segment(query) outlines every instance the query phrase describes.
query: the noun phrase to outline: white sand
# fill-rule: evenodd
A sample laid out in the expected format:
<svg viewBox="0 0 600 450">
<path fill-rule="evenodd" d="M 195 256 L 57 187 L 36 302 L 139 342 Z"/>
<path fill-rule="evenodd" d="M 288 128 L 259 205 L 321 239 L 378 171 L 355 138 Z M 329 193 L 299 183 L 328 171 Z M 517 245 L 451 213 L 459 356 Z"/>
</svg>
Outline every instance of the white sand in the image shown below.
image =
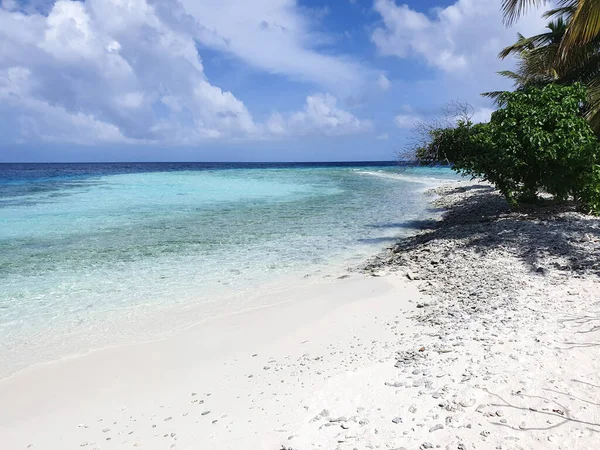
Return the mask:
<svg viewBox="0 0 600 450">
<path fill-rule="evenodd" d="M 504 270 L 510 278 L 510 299 L 505 309 L 495 309 L 496 294 L 478 294 L 487 307 L 473 315 L 450 296 L 438 297 L 428 281 L 408 281 L 403 271 L 370 278 L 358 273 L 344 279 L 328 279 L 266 295 L 259 301 L 272 306 L 214 319 L 162 341 L 102 350 L 83 356 L 32 367 L 0 381 L 0 449 L 122 449 L 135 447 L 150 449 L 267 449 L 271 450 L 354 449 L 600 449 L 600 285 L 598 276 L 578 276 L 556 270 L 543 277 L 511 254 L 498 251 L 481 258 L 481 280 Z M 418 311 L 456 311 L 461 318 L 447 327 L 409 318 Z M 595 235 L 588 239 L 587 246 L 600 245 Z M 419 287 L 433 292 L 433 298 L 420 293 Z M 430 252 L 444 252 L 443 241 Z M 465 278 L 470 290 L 479 281 Z M 421 262 L 427 253 L 422 249 L 416 260 Z M 473 262 L 484 256 L 471 252 Z"/>
<path fill-rule="evenodd" d="M 597 330 L 578 339 L 582 316 L 588 329 L 600 325 L 598 310 L 578 314 L 579 322 L 559 322 L 553 317 L 539 324 L 551 339 L 539 344 L 534 340 L 539 330 L 532 328 L 503 340 L 484 342 L 474 339 L 466 346 L 448 347 L 449 353 L 430 352 L 439 339 L 406 318 L 418 301 L 417 282 L 409 282 L 399 273 L 372 279 L 358 274 L 347 279 L 328 281 L 278 294 L 271 301 L 290 300 L 286 303 L 213 320 L 165 341 L 99 351 L 88 355 L 30 368 L 0 382 L 0 441 L 3 449 L 145 448 L 214 449 L 313 449 L 418 448 L 430 444 L 444 448 L 478 448 L 600 448 L 600 336 Z M 429 364 L 410 363 L 405 371 L 395 368 L 394 351 L 407 348 L 429 356 Z M 313 420 L 326 408 L 329 416 Z M 348 421 L 328 422 L 343 415 Z M 595 343 L 572 346 L 565 342 Z"/>
<path fill-rule="evenodd" d="M 49 449 L 94 448 L 171 448 L 260 449 L 278 449 L 309 418 L 326 407 L 328 385 L 338 379 L 352 379 L 355 370 L 376 365 L 389 366 L 397 333 L 382 324 L 397 315 L 402 329 L 408 324 L 402 313 L 413 306 L 407 300 L 418 296 L 416 289 L 395 278 L 368 278 L 360 274 L 346 279 L 327 281 L 275 294 L 263 300 L 277 305 L 219 318 L 163 341 L 98 351 L 88 355 L 30 368 L 0 382 L 0 440 L 2 449 L 37 448 Z M 361 398 L 361 389 L 357 386 L 353 398 Z M 378 358 L 385 358 L 387 363 L 377 363 Z"/>
</svg>

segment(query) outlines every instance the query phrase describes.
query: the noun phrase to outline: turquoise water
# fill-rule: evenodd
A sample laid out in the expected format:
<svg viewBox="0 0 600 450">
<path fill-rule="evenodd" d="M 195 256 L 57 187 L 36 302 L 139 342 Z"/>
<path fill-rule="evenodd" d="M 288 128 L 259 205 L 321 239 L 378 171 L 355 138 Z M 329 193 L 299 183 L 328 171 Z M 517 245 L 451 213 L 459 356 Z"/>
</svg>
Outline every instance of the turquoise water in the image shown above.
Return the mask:
<svg viewBox="0 0 600 450">
<path fill-rule="evenodd" d="M 390 245 L 397 236 L 411 232 L 411 222 L 427 215 L 424 189 L 456 176 L 446 169 L 420 168 L 401 173 L 395 166 L 343 166 L 207 168 L 203 166 L 161 168 L 138 165 L 132 168 L 39 168 L 29 170 L 0 167 L 0 376 L 26 365 L 102 346 L 161 336 L 186 323 L 165 320 L 169 330 L 159 328 L 151 314 L 169 315 L 169 311 L 196 308 L 193 320 L 245 307 L 248 295 L 256 287 L 285 276 L 322 275 L 361 261 L 367 256 Z"/>
</svg>

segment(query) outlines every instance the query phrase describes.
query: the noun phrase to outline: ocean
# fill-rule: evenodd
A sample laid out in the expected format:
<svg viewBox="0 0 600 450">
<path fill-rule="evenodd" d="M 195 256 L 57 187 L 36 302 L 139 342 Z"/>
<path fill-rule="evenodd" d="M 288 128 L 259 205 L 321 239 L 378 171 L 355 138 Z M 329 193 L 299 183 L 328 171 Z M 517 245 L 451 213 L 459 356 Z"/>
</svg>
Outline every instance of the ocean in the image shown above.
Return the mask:
<svg viewBox="0 0 600 450">
<path fill-rule="evenodd" d="M 223 163 L 0 164 L 0 377 L 27 366 L 112 345 L 160 338 L 209 317 L 251 307 L 258 293 L 284 280 L 310 280 L 338 273 L 392 244 L 399 237 L 412 233 L 421 219 L 430 217 L 425 189 L 458 177 L 445 168 L 401 168 L 392 162 L 364 163 L 231 164 Z"/>
</svg>

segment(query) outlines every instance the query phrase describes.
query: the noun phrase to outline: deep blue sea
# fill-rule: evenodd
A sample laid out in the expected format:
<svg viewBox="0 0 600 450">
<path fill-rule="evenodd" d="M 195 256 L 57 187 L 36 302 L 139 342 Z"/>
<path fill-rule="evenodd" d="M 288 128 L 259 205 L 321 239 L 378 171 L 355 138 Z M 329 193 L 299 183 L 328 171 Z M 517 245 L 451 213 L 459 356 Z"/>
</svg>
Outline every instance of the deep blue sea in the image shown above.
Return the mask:
<svg viewBox="0 0 600 450">
<path fill-rule="evenodd" d="M 425 189 L 456 177 L 448 168 L 401 168 L 394 163 L 242 164 L 212 163 L 100 163 L 96 164 L 0 164 L 0 376 L 30 364 L 109 345 L 159 337 L 208 316 L 230 312 L 250 305 L 249 299 L 261 287 L 285 278 L 319 277 L 362 262 L 368 256 L 388 246 L 399 236 L 413 231 L 416 221 L 428 216 Z"/>
</svg>

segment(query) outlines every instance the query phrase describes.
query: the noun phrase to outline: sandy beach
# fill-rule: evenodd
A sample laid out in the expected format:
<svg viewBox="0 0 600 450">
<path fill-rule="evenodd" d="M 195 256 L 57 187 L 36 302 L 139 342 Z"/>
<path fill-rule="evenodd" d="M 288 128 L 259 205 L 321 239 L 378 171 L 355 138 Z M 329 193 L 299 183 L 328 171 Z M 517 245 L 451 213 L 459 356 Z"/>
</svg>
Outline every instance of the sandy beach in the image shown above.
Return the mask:
<svg viewBox="0 0 600 450">
<path fill-rule="evenodd" d="M 22 370 L 0 381 L 0 441 L 3 449 L 266 449 L 272 450 L 339 449 L 598 449 L 600 440 L 600 220 L 568 210 L 557 212 L 550 207 L 510 213 L 503 200 L 486 185 L 463 182 L 437 189 L 436 205 L 447 211 L 442 221 L 426 224 L 422 233 L 403 241 L 358 269 L 265 294 L 261 304 L 271 305 L 213 319 L 164 340 L 107 349 Z"/>
</svg>

